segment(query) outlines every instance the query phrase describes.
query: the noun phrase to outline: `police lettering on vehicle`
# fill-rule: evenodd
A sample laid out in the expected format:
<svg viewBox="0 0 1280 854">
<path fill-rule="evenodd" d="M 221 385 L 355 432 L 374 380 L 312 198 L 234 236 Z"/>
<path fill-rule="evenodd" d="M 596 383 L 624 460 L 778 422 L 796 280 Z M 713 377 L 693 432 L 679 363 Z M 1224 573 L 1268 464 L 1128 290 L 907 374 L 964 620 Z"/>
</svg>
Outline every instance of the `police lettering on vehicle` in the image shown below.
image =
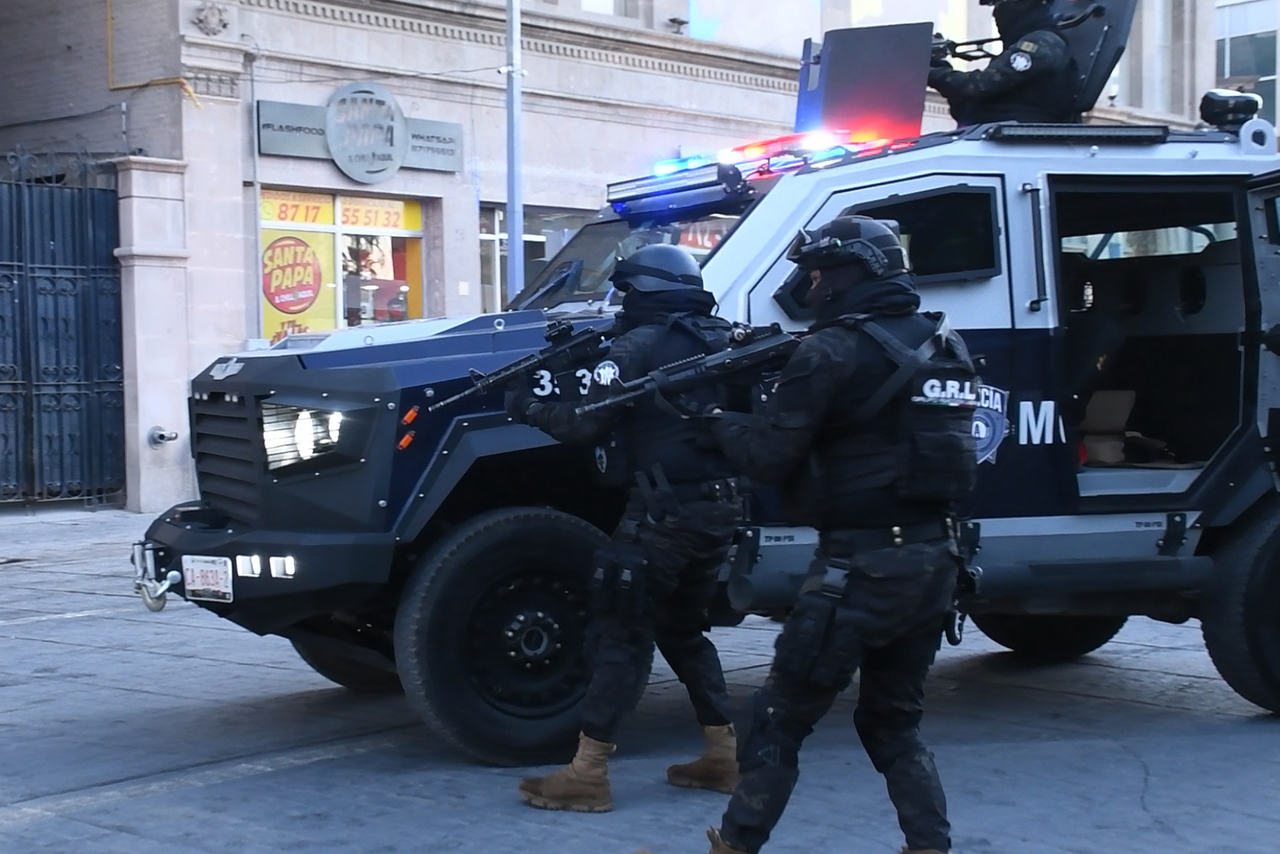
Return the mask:
<svg viewBox="0 0 1280 854">
<path fill-rule="evenodd" d="M 551 372 L 544 369 L 534 372 L 533 377 L 533 394 L 538 397 L 548 397 L 553 394 L 560 394 L 560 389 Z M 592 379 L 592 372 L 585 368 L 575 371 L 575 376 L 579 381 L 578 395 L 585 396 L 589 392 Z"/>
</svg>

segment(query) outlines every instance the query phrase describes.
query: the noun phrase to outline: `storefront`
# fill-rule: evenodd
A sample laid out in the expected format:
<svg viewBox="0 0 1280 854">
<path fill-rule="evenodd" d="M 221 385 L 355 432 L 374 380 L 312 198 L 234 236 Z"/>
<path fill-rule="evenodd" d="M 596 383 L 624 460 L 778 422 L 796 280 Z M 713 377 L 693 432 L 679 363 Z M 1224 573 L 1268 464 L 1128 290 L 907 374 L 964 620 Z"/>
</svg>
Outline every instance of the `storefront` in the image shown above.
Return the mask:
<svg viewBox="0 0 1280 854">
<path fill-rule="evenodd" d="M 329 330 L 341 327 L 425 317 L 423 299 L 423 240 L 421 205 L 418 201 L 263 189 L 261 202 L 262 288 L 262 337 L 275 343 L 288 334 Z"/>
</svg>

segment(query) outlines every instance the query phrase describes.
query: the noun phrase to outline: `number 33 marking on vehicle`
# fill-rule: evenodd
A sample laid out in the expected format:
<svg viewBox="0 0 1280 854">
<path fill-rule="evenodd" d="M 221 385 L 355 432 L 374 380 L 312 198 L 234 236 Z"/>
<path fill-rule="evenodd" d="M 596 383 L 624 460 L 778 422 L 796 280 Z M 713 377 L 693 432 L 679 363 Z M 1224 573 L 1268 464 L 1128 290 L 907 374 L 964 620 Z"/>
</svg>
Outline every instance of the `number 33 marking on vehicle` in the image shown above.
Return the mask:
<svg viewBox="0 0 1280 854">
<path fill-rule="evenodd" d="M 540 397 L 549 397 L 553 392 L 558 394 L 560 390 L 553 380 L 551 372 L 547 370 L 539 370 L 533 375 L 536 382 L 533 388 L 534 395 Z M 579 394 L 585 396 L 590 389 L 592 373 L 589 369 L 584 368 L 576 371 L 575 375 L 580 382 Z"/>
</svg>

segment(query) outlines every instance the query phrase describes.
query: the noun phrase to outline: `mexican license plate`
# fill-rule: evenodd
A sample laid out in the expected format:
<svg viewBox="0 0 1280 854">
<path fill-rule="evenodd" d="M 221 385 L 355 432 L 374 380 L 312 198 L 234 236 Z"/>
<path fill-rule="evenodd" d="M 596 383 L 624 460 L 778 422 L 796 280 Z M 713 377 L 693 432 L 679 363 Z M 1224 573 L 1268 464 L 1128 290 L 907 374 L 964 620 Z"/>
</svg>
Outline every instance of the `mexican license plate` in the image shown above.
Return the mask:
<svg viewBox="0 0 1280 854">
<path fill-rule="evenodd" d="M 182 557 L 182 564 L 185 599 L 220 602 L 231 602 L 233 598 L 232 577 L 232 563 L 231 558 L 187 555 Z"/>
</svg>

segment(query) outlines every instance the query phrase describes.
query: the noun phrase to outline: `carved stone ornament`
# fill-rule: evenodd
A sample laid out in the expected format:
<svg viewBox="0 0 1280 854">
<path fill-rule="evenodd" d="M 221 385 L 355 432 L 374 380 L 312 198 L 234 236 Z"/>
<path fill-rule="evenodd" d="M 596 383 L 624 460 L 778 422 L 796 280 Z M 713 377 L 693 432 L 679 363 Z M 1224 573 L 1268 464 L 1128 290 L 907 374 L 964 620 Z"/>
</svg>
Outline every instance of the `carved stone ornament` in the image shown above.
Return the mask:
<svg viewBox="0 0 1280 854">
<path fill-rule="evenodd" d="M 198 6 L 193 15 L 192 21 L 202 33 L 208 36 L 215 36 L 227 29 L 230 24 L 227 8 L 223 3 L 205 1 Z"/>
</svg>

